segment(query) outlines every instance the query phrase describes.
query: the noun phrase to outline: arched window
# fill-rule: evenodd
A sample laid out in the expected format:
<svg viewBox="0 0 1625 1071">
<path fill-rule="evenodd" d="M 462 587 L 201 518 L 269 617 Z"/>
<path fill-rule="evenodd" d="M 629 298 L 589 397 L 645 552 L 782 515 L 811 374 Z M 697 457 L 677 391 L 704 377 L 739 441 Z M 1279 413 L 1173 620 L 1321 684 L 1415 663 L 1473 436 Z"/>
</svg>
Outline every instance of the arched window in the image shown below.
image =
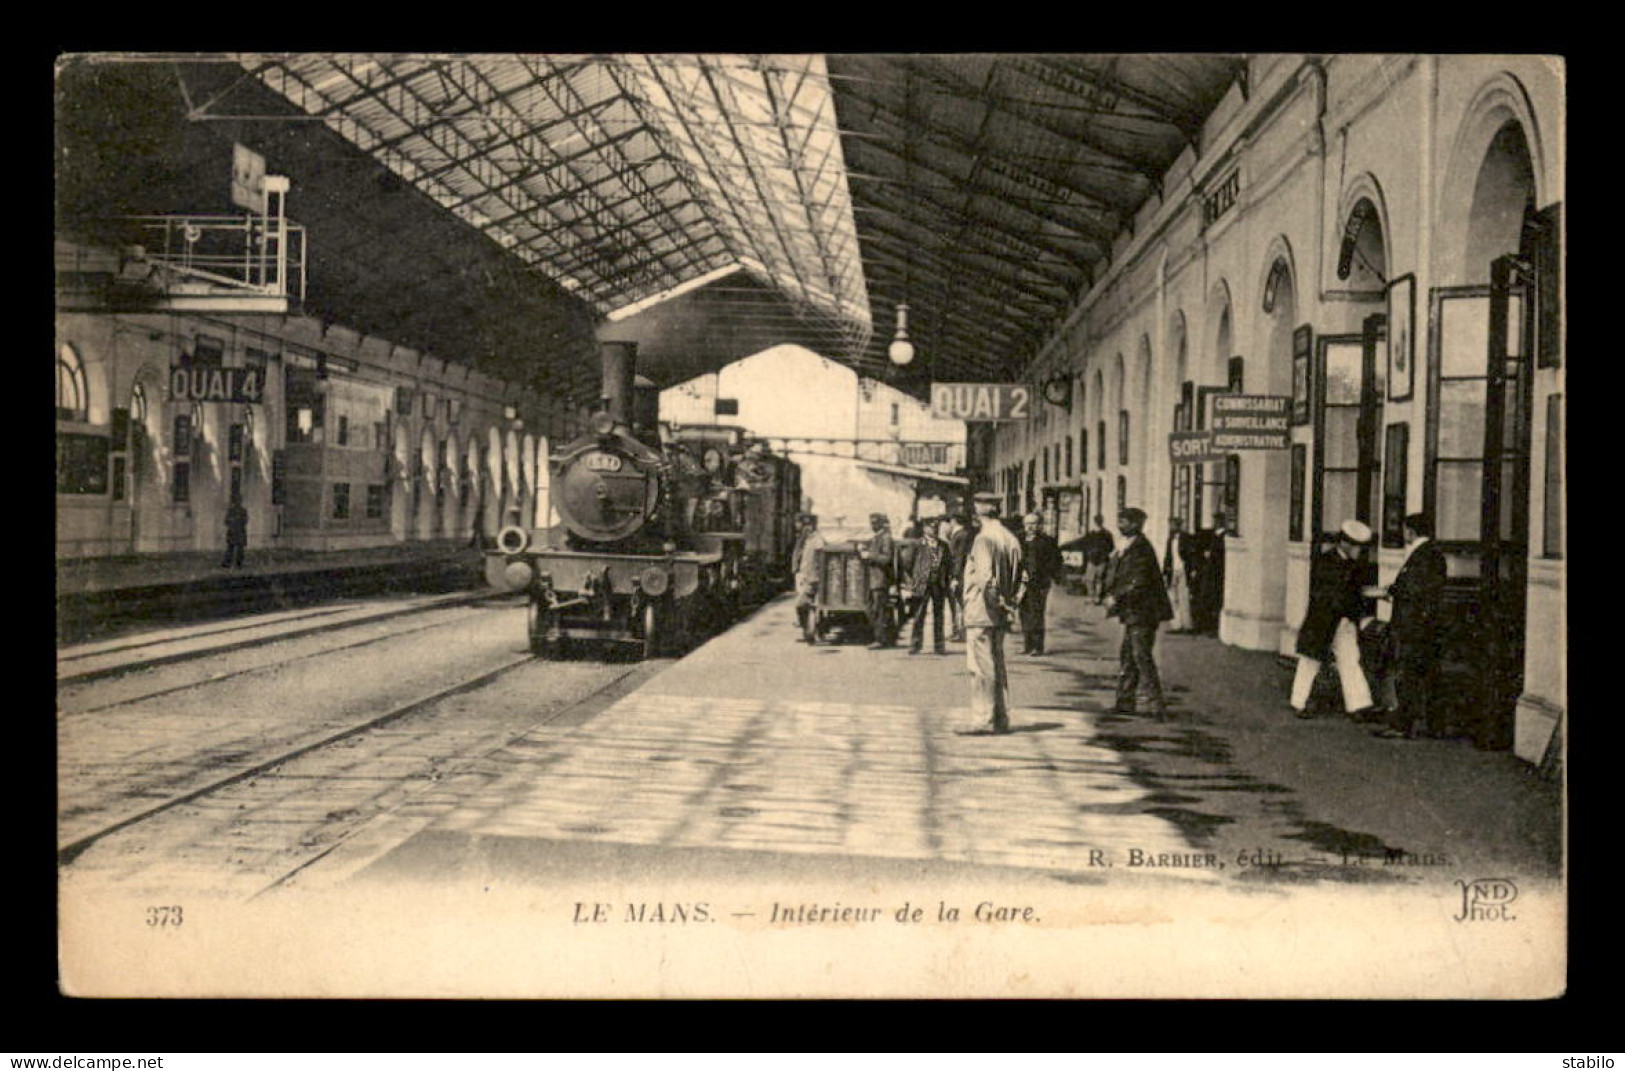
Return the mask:
<svg viewBox="0 0 1625 1071">
<path fill-rule="evenodd" d="M 56 419 L 67 421 L 85 421 L 88 417 L 88 401 L 85 374 L 82 362 L 72 344 L 64 344 L 60 347 L 57 362 L 56 393 Z"/>
</svg>

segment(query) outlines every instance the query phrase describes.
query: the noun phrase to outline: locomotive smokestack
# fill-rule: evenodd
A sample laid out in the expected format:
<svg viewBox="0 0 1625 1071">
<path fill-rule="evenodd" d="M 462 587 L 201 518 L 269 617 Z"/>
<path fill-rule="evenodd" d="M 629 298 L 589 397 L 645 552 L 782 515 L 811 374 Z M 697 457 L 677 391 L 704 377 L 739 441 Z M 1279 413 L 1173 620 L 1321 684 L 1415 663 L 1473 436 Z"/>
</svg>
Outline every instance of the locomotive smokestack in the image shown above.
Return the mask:
<svg viewBox="0 0 1625 1071">
<path fill-rule="evenodd" d="M 600 344 L 603 377 L 602 398 L 605 407 L 617 426 L 630 428 L 633 422 L 633 401 L 637 343 L 633 342 L 605 342 Z"/>
</svg>

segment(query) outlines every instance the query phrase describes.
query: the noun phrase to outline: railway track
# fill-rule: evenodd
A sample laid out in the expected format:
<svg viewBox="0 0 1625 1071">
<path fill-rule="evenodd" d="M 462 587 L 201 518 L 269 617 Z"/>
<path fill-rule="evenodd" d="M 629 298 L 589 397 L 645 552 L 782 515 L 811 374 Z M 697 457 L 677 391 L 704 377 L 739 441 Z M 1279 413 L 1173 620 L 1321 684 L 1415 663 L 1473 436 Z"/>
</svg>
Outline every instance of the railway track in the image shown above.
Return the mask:
<svg viewBox="0 0 1625 1071">
<path fill-rule="evenodd" d="M 339 599 L 387 594 L 452 592 L 481 586 L 484 575 L 475 563 L 455 559 L 382 563 L 371 567 L 341 566 L 220 576 L 116 589 L 60 592 L 55 603 L 58 644 L 122 635 L 163 622 L 197 621 L 235 617 L 248 613 L 308 607 Z"/>
<path fill-rule="evenodd" d="M 367 720 L 301 745 L 272 755 L 262 761 L 189 791 L 165 800 L 59 847 L 57 855 L 59 866 L 71 863 L 91 846 L 106 837 L 163 813 L 260 774 L 320 748 L 327 747 L 368 730 L 380 727 L 446 698 L 481 686 L 531 661 L 528 655 L 499 668 L 393 708 Z"/>
<path fill-rule="evenodd" d="M 209 646 L 203 649 L 174 653 L 159 653 L 136 663 L 96 669 L 75 673 L 71 667 L 66 675 L 59 674 L 59 681 L 82 683 L 147 669 L 265 646 L 271 643 L 377 622 L 393 617 L 422 612 L 436 607 L 412 607 L 389 614 L 364 618 L 359 621 L 317 623 L 280 633 L 268 641 L 264 636 Z M 66 712 L 66 716 L 91 714 L 186 691 L 208 687 L 232 679 L 264 671 L 266 665 L 253 665 L 242 668 L 214 673 L 198 679 L 160 688 L 95 706 L 84 707 Z M 279 660 L 275 665 L 284 665 L 386 642 L 403 636 L 445 627 L 450 623 L 442 621 L 406 628 L 323 647 Z M 132 648 L 122 648 L 119 653 L 128 653 Z M 162 648 L 164 644 L 152 644 L 152 648 Z"/>
<path fill-rule="evenodd" d="M 118 860 L 142 856 L 146 880 L 162 879 L 164 855 L 197 855 L 191 844 L 219 842 L 222 832 L 282 840 L 262 849 L 276 864 L 242 865 L 227 852 L 214 865 L 233 895 L 255 895 L 280 886 L 345 843 L 370 821 L 436 784 L 456 770 L 529 734 L 630 690 L 665 666 L 666 662 L 560 664 L 540 662 L 512 644 L 513 623 L 485 614 L 505 643 L 485 646 L 476 669 L 437 680 L 420 691 L 343 721 L 296 733 L 261 751 L 247 755 L 201 746 L 183 766 L 181 783 L 145 785 L 114 797 L 110 790 L 89 812 L 64 812 L 59 821 L 58 865 L 65 875 L 79 871 L 88 859 L 98 860 L 91 870 L 119 871 Z M 108 714 L 127 721 L 136 715 L 119 709 L 179 696 L 204 703 L 208 689 L 217 687 L 223 696 L 242 689 L 254 674 L 279 675 L 303 664 L 305 674 L 320 671 L 313 663 L 324 657 L 354 657 L 356 651 L 392 641 L 412 642 L 418 652 L 437 629 L 451 637 L 468 631 L 481 610 L 438 614 L 435 620 L 289 654 L 286 658 L 179 682 L 61 715 L 64 719 Z M 269 803 L 259 799 L 269 786 L 288 793 Z M 402 759 L 402 739 L 415 746 L 422 756 Z M 359 801 L 350 798 L 359 781 L 374 795 Z M 319 814 L 308 829 L 288 816 Z"/>
</svg>

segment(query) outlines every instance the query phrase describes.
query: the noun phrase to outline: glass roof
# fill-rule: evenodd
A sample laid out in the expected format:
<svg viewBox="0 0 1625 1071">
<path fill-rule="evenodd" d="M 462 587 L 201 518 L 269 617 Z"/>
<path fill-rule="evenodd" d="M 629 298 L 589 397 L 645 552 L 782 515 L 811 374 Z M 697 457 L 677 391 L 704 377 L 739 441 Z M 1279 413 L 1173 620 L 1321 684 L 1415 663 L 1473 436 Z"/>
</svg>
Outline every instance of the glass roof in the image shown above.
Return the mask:
<svg viewBox="0 0 1625 1071">
<path fill-rule="evenodd" d="M 239 60 L 257 79 L 367 152 L 429 197 L 613 320 L 740 268 L 783 294 L 798 315 L 837 341 L 848 357 L 869 345 L 871 320 L 840 135 L 822 55 L 414 55 L 326 54 L 243 54 Z"/>
</svg>

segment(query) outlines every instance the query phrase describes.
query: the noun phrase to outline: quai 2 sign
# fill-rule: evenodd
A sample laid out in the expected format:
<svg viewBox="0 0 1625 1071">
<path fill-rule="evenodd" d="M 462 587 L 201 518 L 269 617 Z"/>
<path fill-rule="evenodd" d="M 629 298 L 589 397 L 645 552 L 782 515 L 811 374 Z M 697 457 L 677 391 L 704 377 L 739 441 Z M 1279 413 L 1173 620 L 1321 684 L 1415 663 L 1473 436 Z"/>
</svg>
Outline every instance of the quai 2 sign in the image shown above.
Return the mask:
<svg viewBox="0 0 1625 1071">
<path fill-rule="evenodd" d="M 931 386 L 931 410 L 933 418 L 977 422 L 1002 422 L 1027 420 L 1030 416 L 1031 390 L 1026 386 L 1014 384 L 966 383 L 936 383 Z"/>
</svg>

